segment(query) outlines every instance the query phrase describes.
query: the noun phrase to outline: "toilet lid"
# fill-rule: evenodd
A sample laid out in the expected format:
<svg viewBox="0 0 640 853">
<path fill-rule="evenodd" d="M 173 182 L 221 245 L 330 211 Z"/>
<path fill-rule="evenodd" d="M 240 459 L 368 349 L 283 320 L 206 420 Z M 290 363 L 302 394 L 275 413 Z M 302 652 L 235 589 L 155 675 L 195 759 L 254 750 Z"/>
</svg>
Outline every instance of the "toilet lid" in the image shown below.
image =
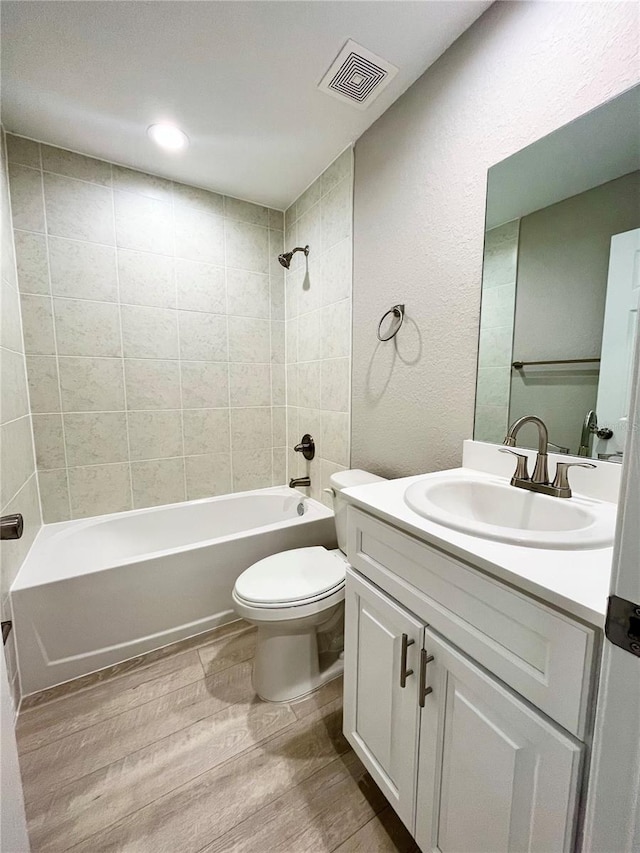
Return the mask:
<svg viewBox="0 0 640 853">
<path fill-rule="evenodd" d="M 237 595 L 246 601 L 262 604 L 292 603 L 305 599 L 316 598 L 331 592 L 344 583 L 346 563 L 341 552 L 332 552 L 321 546 L 295 549 L 279 553 L 260 560 L 244 571 L 236 581 L 235 590 Z"/>
</svg>

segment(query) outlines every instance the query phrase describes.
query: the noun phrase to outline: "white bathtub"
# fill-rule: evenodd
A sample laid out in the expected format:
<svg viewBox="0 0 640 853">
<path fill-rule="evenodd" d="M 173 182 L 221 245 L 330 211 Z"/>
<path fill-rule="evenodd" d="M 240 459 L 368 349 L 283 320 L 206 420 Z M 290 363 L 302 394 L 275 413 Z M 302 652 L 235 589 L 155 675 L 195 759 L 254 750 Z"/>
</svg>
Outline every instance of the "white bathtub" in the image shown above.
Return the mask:
<svg viewBox="0 0 640 853">
<path fill-rule="evenodd" d="M 239 574 L 257 560 L 280 551 L 308 545 L 336 546 L 333 513 L 321 504 L 285 487 L 280 487 L 43 526 L 12 587 L 11 598 L 22 692 L 24 696 L 208 630 L 236 618 L 232 606 L 231 592 Z M 301 503 L 305 514 L 298 515 Z"/>
</svg>

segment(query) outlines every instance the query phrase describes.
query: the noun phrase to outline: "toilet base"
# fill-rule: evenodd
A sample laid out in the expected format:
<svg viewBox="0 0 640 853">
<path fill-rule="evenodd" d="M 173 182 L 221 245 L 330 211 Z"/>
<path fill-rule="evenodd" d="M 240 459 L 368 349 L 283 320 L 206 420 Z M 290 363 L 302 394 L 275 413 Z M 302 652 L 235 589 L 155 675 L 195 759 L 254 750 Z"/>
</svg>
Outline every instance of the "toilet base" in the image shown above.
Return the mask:
<svg viewBox="0 0 640 853">
<path fill-rule="evenodd" d="M 258 623 L 253 674 L 253 687 L 259 697 L 266 701 L 278 703 L 287 702 L 302 698 L 341 674 L 344 663 L 337 651 L 318 653 L 318 633 L 322 633 L 323 626 L 329 624 L 334 625 L 336 614 L 342 616 L 343 602 L 323 614 L 323 622 L 319 625 L 309 624 L 319 619 L 292 620 L 286 623 L 278 622 L 268 622 Z"/>
<path fill-rule="evenodd" d="M 286 704 L 301 701 L 312 695 L 325 685 L 341 677 L 344 671 L 344 664 L 341 658 L 333 661 L 331 665 L 325 668 L 321 668 L 320 674 L 316 684 L 312 689 L 307 692 L 295 696 L 288 699 L 278 700 L 268 698 L 260 694 L 255 685 L 255 679 L 253 684 L 255 692 L 261 700 L 274 704 Z"/>
</svg>

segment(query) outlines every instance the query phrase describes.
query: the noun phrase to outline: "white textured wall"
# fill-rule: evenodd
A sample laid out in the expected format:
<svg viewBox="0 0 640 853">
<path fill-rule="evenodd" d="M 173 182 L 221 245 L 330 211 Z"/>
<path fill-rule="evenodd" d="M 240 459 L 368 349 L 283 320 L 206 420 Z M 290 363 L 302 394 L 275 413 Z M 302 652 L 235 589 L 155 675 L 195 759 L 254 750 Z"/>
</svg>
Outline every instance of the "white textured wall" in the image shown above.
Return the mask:
<svg viewBox="0 0 640 853">
<path fill-rule="evenodd" d="M 395 476 L 446 468 L 460 463 L 462 439 L 472 435 L 484 225 L 486 173 L 490 166 L 633 85 L 640 79 L 639 7 L 632 3 L 524 3 L 496 3 L 378 121 L 356 144 L 354 219 L 354 312 L 352 428 L 352 465 Z M 396 344 L 377 345 L 376 329 L 380 314 L 396 302 L 406 302 L 407 320 Z"/>
</svg>

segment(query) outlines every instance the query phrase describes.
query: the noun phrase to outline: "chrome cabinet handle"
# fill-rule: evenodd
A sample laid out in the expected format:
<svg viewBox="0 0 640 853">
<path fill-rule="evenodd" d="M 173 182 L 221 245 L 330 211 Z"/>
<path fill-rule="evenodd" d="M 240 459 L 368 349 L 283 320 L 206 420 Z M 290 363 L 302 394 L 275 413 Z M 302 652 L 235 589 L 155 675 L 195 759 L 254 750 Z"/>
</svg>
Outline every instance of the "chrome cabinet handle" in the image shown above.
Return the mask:
<svg viewBox="0 0 640 853">
<path fill-rule="evenodd" d="M 419 707 L 424 708 L 426 696 L 432 693 L 432 687 L 426 685 L 427 671 L 427 665 L 434 660 L 434 656 L 429 654 L 426 649 L 421 649 L 420 672 L 419 701 Z"/>
<path fill-rule="evenodd" d="M 407 670 L 407 651 L 409 646 L 413 645 L 415 641 L 413 639 L 409 640 L 408 635 L 405 633 L 402 634 L 401 661 L 400 668 L 400 687 L 405 689 L 407 677 L 413 674 L 413 669 Z"/>
</svg>

